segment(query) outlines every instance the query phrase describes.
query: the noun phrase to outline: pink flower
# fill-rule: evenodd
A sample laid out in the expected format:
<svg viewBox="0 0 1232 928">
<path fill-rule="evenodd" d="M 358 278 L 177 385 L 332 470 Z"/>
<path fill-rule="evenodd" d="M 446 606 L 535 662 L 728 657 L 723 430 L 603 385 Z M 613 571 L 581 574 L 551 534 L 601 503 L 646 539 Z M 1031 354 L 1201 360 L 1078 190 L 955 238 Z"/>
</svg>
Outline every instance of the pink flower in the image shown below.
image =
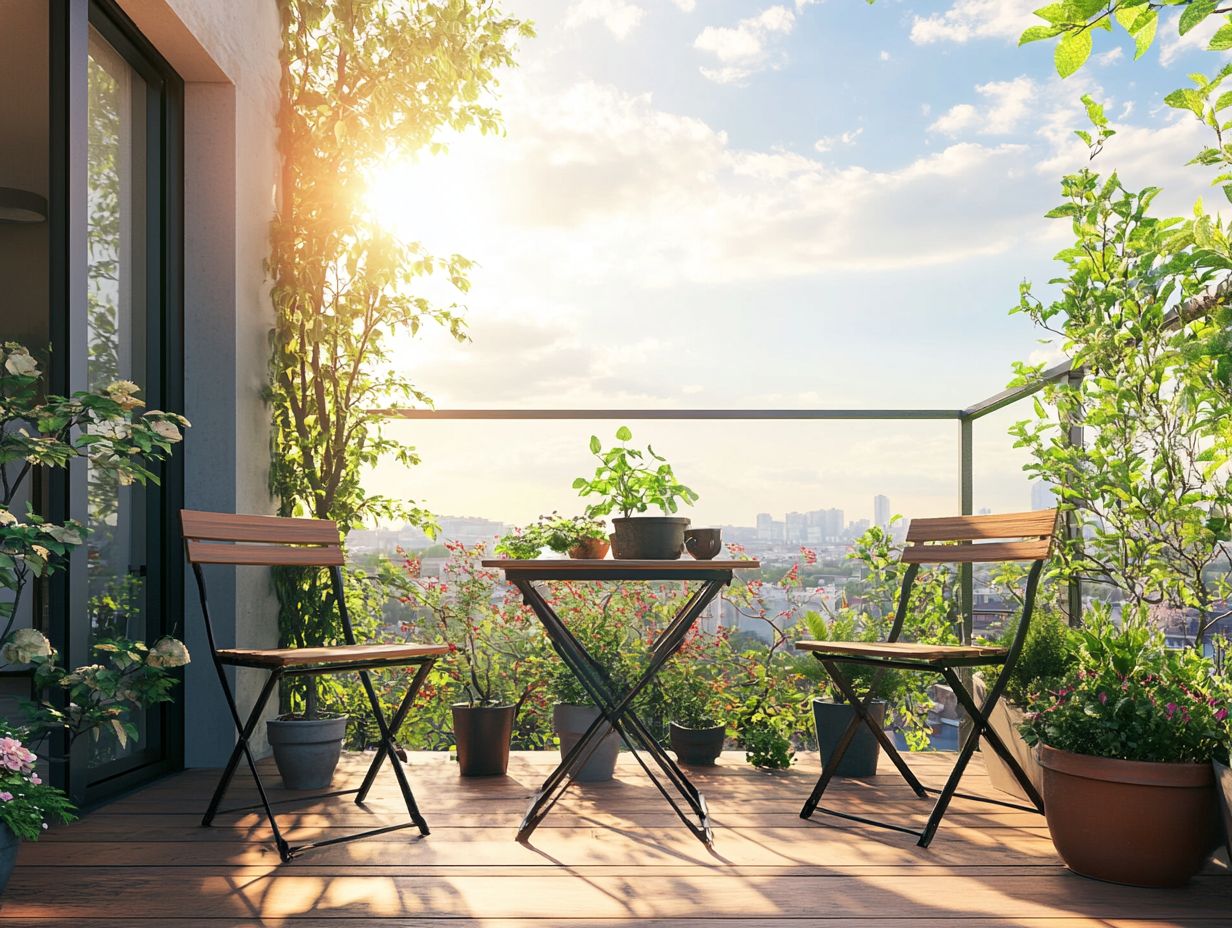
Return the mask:
<svg viewBox="0 0 1232 928">
<path fill-rule="evenodd" d="M 13 797 L 12 793 L 7 791 L 0 791 L 0 801 L 7 802 L 11 801 Z"/>
<path fill-rule="evenodd" d="M 23 746 L 17 739 L 10 737 L 0 738 L 0 767 L 16 772 L 20 772 L 33 766 L 36 759 L 34 754 Z"/>
<path fill-rule="evenodd" d="M 1227 708 L 1223 707 L 1216 711 L 1214 714 L 1215 719 L 1219 721 L 1223 721 L 1227 718 L 1229 713 Z"/>
<path fill-rule="evenodd" d="M 1108 699 L 1107 693 L 1101 691 L 1098 696 L 1100 704 L 1106 704 Z"/>
<path fill-rule="evenodd" d="M 41 785 L 43 781 L 41 779 L 36 773 L 31 773 L 30 780 L 31 784 L 36 786 Z"/>
</svg>

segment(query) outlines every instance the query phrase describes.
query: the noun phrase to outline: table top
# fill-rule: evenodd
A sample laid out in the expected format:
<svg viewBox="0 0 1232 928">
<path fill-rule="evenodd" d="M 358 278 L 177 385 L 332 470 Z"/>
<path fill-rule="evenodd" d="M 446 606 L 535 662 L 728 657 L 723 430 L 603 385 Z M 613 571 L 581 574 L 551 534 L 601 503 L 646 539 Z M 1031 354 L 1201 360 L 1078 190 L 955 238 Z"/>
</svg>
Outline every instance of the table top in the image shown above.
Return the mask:
<svg viewBox="0 0 1232 928">
<path fill-rule="evenodd" d="M 591 559 L 563 559 L 489 559 L 481 561 L 484 567 L 504 570 L 507 574 L 534 575 L 549 579 L 692 579 L 700 575 L 729 574 L 735 570 L 760 569 L 760 561 L 728 559 L 700 560 L 685 558 L 675 560 Z"/>
</svg>

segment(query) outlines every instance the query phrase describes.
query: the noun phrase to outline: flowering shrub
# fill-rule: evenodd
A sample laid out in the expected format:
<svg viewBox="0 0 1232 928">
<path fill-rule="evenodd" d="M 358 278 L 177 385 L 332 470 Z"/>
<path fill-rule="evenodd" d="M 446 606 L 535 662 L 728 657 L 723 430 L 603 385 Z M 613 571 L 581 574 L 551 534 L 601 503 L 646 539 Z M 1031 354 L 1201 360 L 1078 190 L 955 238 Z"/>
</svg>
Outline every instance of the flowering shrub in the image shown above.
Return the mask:
<svg viewBox="0 0 1232 928">
<path fill-rule="evenodd" d="M 1226 760 L 1232 732 L 1229 716 L 1232 705 L 1232 694 L 1226 681 L 1215 675 L 1212 663 L 1193 649 L 1177 650 L 1166 648 L 1162 632 L 1148 625 L 1143 612 L 1129 616 L 1118 629 L 1102 611 L 1088 629 L 1083 630 L 1078 670 L 1061 687 L 1032 701 L 1031 713 L 1021 729 L 1026 741 L 1080 754 L 1139 761 L 1204 763 L 1215 757 Z"/>
<path fill-rule="evenodd" d="M 733 715 L 733 695 L 731 690 L 737 657 L 731 645 L 729 630 L 720 628 L 715 634 L 694 627 L 679 650 L 664 667 L 657 680 L 667 720 L 683 727 L 698 729 L 727 724 Z"/>
<path fill-rule="evenodd" d="M 47 825 L 49 819 L 66 822 L 72 819 L 73 808 L 62 792 L 43 783 L 35 769 L 37 759 L 32 751 L 25 747 L 13 731 L 0 725 L 0 792 L 0 822 L 7 826 L 16 836 L 24 840 L 36 840 Z"/>
</svg>

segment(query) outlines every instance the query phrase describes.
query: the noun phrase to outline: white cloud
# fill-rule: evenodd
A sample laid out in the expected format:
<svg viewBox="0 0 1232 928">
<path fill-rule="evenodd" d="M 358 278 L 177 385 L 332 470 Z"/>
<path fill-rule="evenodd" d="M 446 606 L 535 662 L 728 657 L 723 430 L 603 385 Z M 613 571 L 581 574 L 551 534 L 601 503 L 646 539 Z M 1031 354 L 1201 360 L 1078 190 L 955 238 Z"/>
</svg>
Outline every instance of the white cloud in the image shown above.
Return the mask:
<svg viewBox="0 0 1232 928">
<path fill-rule="evenodd" d="M 692 12 L 696 7 L 696 0 L 673 0 L 674 5 L 683 12 Z"/>
<path fill-rule="evenodd" d="M 1159 25 L 1159 58 L 1161 65 L 1167 67 L 1188 53 L 1199 50 L 1206 50 L 1211 38 L 1218 29 L 1228 21 L 1225 16 L 1209 16 L 1198 25 L 1182 36 L 1178 32 L 1179 12 Z M 1206 52 L 1213 61 L 1224 56 L 1218 53 Z"/>
<path fill-rule="evenodd" d="M 976 86 L 975 91 L 988 102 L 981 109 L 969 103 L 955 105 L 933 122 L 928 129 L 953 136 L 975 127 L 980 134 L 1003 135 L 1016 131 L 1030 111 L 1032 102 L 1039 91 L 1034 81 L 1024 75 L 1009 81 L 995 81 Z"/>
<path fill-rule="evenodd" d="M 1024 29 L 1042 21 L 1032 15 L 1032 10 L 1040 5 L 1039 0 L 956 0 L 951 7 L 943 12 L 924 16 L 914 15 L 909 38 L 916 44 L 929 44 L 939 42 L 965 43 L 973 39 L 994 38 L 1016 41 Z"/>
<path fill-rule="evenodd" d="M 626 0 L 579 0 L 567 10 L 564 21 L 565 27 L 574 28 L 590 22 L 601 22 L 616 39 L 626 38 L 641 22 L 645 14 L 645 10 Z"/>
<path fill-rule="evenodd" d="M 879 54 L 879 58 L 882 62 L 891 60 L 891 53 L 885 50 L 881 50 Z"/>
<path fill-rule="evenodd" d="M 1119 45 L 1106 52 L 1096 55 L 1096 62 L 1101 66 L 1108 66 L 1119 61 L 1123 58 L 1124 48 Z"/>
<path fill-rule="evenodd" d="M 846 131 L 836 136 L 829 136 L 818 139 L 814 144 L 814 149 L 822 154 L 831 151 L 838 145 L 848 146 L 854 144 L 857 139 L 863 132 L 863 126 L 858 128 Z"/>
<path fill-rule="evenodd" d="M 783 58 L 775 54 L 774 41 L 791 33 L 795 26 L 796 14 L 786 6 L 775 5 L 730 27 L 708 26 L 695 38 L 694 49 L 714 55 L 718 59 L 719 67 L 701 67 L 701 74 L 718 83 L 741 83 L 753 74 L 766 69 L 780 67 Z M 805 6 L 797 0 L 797 8 Z"/>
</svg>

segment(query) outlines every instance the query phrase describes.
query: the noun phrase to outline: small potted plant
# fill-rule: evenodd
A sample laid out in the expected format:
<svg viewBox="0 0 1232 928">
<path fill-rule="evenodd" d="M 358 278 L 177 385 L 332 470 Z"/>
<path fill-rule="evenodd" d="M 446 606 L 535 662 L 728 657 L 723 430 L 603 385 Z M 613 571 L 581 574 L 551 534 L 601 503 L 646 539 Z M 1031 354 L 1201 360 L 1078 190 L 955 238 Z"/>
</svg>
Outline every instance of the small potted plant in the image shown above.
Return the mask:
<svg viewBox="0 0 1232 928">
<path fill-rule="evenodd" d="M 1229 723 L 1229 696 L 1226 683 L 1215 676 L 1211 661 L 1193 649 L 1166 649 L 1162 632 L 1150 626 L 1143 613 L 1127 615 L 1118 629 L 1103 610 L 1083 634 L 1078 668 L 1060 689 L 1032 701 L 1022 732 L 1028 743 L 1039 746 L 1045 811 L 1054 846 L 1073 872 L 1099 879 L 1139 886 L 1178 886 L 1200 869 L 1218 842 L 1217 803 L 1211 759 L 1225 757 L 1232 730 Z"/>
<path fill-rule="evenodd" d="M 713 766 L 722 752 L 726 736 L 727 692 L 725 669 L 731 658 L 727 635 L 722 632 L 715 634 L 695 630 L 660 674 L 659 685 L 669 725 L 669 742 L 680 763 L 697 766 Z"/>
<path fill-rule="evenodd" d="M 608 534 L 602 521 L 586 516 L 564 517 L 555 512 L 548 516 L 541 516 L 537 522 L 515 530 L 499 539 L 494 549 L 496 554 L 513 559 L 532 559 L 538 557 L 545 548 L 560 554 L 565 554 L 574 559 L 604 559 L 609 549 Z"/>
<path fill-rule="evenodd" d="M 677 480 L 669 463 L 650 446 L 644 450 L 628 447 L 633 435 L 625 425 L 616 431 L 617 445 L 605 450 L 598 436 L 590 436 L 590 451 L 599 461 L 592 478 L 578 477 L 572 484 L 582 497 L 596 496 L 601 500 L 587 508 L 587 516 L 594 518 L 619 512 L 621 516 L 613 518 L 612 551 L 614 557 L 621 559 L 678 559 L 684 547 L 684 533 L 689 525 L 689 519 L 675 515 L 681 503 L 692 505 L 698 498 L 697 494 Z M 664 513 L 660 516 L 640 515 L 653 507 Z"/>
<path fill-rule="evenodd" d="M 19 844 L 22 840 L 35 841 L 47 827 L 49 819 L 68 823 L 73 817 L 73 807 L 61 791 L 43 783 L 36 770 L 37 757 L 23 744 L 23 733 L 0 722 L 0 896 L 2 896 L 15 864 Z"/>
<path fill-rule="evenodd" d="M 449 554 L 440 579 L 420 578 L 403 568 L 387 565 L 384 576 L 389 586 L 399 592 L 402 603 L 411 607 L 439 630 L 438 639 L 451 644 L 451 651 L 433 672 L 441 683 L 449 683 L 460 698 L 450 706 L 460 776 L 504 776 L 508 769 L 511 741 L 517 718 L 528 699 L 545 685 L 539 651 L 542 635 L 516 614 L 520 608 L 512 599 L 501 600 L 497 588 L 499 573 L 481 566 L 485 545 L 466 546 L 455 541 L 445 544 Z"/>
</svg>

